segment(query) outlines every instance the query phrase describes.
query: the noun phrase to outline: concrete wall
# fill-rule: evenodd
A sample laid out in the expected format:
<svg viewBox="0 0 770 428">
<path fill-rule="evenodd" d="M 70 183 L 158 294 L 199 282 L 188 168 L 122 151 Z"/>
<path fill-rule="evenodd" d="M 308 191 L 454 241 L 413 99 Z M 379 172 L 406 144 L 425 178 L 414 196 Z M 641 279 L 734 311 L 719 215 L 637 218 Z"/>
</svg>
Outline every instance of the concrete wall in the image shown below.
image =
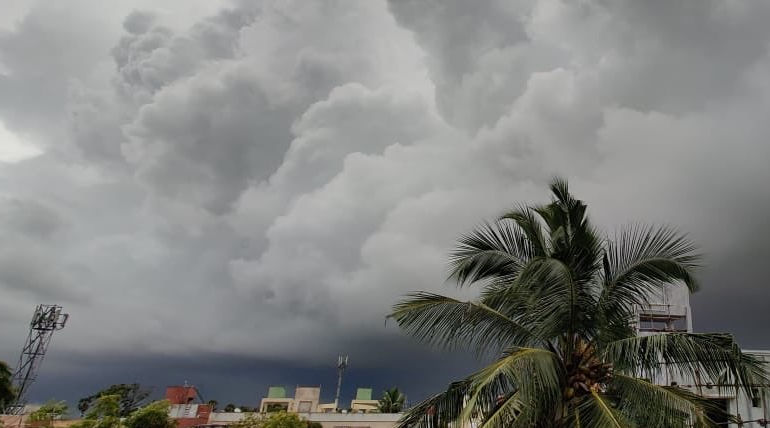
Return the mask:
<svg viewBox="0 0 770 428">
<path fill-rule="evenodd" d="M 403 414 L 375 414 L 349 413 L 345 414 L 341 413 L 306 413 L 299 416 L 309 421 L 320 423 L 325 428 L 393 428 Z M 250 413 L 212 413 L 209 419 L 209 425 L 214 426 L 225 426 L 244 419 Z"/>
<path fill-rule="evenodd" d="M 301 415 L 307 420 L 320 423 L 325 428 L 393 428 L 402 415 L 402 414 L 349 413 L 348 414 L 338 413 L 314 413 L 316 414 Z"/>
</svg>

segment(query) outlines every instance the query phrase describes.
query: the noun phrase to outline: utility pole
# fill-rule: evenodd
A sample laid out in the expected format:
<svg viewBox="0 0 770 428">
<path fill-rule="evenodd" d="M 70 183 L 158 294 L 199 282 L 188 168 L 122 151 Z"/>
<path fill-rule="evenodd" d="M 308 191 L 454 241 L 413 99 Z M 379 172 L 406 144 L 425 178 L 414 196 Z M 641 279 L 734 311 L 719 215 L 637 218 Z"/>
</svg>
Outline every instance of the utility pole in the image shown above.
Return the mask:
<svg viewBox="0 0 770 428">
<path fill-rule="evenodd" d="M 338 358 L 337 368 L 338 372 L 338 380 L 335 398 L 335 411 L 339 411 L 339 401 L 341 389 L 343 374 L 344 370 L 348 367 L 348 355 L 342 356 L 341 354 Z"/>
</svg>

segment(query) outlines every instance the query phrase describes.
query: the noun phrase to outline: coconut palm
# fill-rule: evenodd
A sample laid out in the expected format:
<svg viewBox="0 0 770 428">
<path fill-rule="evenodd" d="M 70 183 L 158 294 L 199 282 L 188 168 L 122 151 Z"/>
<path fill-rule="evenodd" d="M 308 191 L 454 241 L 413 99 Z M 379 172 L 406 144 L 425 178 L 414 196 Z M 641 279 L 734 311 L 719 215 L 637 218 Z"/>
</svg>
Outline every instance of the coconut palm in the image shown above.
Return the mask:
<svg viewBox="0 0 770 428">
<path fill-rule="evenodd" d="M 726 373 L 734 385 L 751 395 L 751 382 L 768 382 L 761 362 L 742 352 L 730 335 L 669 332 L 640 337 L 634 333 L 635 308 L 648 303 L 648 298 L 666 287 L 686 287 L 692 293 L 699 288 L 693 273 L 700 263 L 696 248 L 686 237 L 667 227 L 632 226 L 606 238 L 590 224 L 584 203 L 570 195 L 567 182 L 556 178 L 551 184 L 552 202 L 543 206 L 518 206 L 494 222 L 482 224 L 461 239 L 451 255 L 451 278 L 461 286 L 479 285 L 479 299 L 466 302 L 427 292 L 415 292 L 396 305 L 391 316 L 408 334 L 426 343 L 451 349 L 468 348 L 483 356 L 496 356 L 493 362 L 409 410 L 400 423 L 400 427 L 444 427 L 472 421 L 482 427 L 542 427 L 709 426 L 716 407 L 684 388 L 657 385 L 654 381 L 665 371 L 687 379 L 715 379 Z"/>
<path fill-rule="evenodd" d="M 382 413 L 398 413 L 402 411 L 404 406 L 405 400 L 405 395 L 398 390 L 400 389 L 393 387 L 395 388 L 386 389 L 383 393 L 383 395 L 378 404 L 379 411 Z"/>
</svg>

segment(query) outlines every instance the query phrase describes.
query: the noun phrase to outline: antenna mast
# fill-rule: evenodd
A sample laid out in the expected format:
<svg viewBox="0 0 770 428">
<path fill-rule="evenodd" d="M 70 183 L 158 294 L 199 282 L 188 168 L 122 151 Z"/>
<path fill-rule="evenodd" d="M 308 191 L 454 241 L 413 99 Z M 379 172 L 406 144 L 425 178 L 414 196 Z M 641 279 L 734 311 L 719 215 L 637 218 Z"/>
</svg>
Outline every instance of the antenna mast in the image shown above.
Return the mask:
<svg viewBox="0 0 770 428">
<path fill-rule="evenodd" d="M 346 368 L 347 368 L 348 364 L 348 355 L 342 356 L 341 354 L 338 358 L 337 368 L 338 372 L 338 380 L 335 398 L 335 410 L 339 411 L 339 401 L 341 389 L 343 373 Z"/>
<path fill-rule="evenodd" d="M 38 371 L 41 365 L 54 332 L 63 329 L 70 315 L 62 312 L 62 307 L 58 305 L 42 305 L 37 306 L 33 314 L 27 339 L 18 361 L 12 380 L 16 393 L 15 400 L 6 407 L 5 413 L 15 415 L 22 414 L 26 403 L 26 396 L 30 387 L 37 377 Z"/>
</svg>

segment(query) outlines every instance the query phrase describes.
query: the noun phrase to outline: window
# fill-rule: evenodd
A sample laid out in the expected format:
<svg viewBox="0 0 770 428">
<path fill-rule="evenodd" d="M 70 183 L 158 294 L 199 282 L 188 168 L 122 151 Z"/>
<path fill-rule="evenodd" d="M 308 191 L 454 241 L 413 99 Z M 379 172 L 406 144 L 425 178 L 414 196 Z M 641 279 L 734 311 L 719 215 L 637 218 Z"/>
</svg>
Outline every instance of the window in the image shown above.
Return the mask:
<svg viewBox="0 0 770 428">
<path fill-rule="evenodd" d="M 298 405 L 297 412 L 302 413 L 307 413 L 311 412 L 312 408 L 312 402 L 310 401 L 300 401 Z"/>
<path fill-rule="evenodd" d="M 756 388 L 752 388 L 751 391 L 751 395 L 752 395 L 751 399 L 752 403 L 752 407 L 756 408 L 760 408 L 761 406 L 761 398 L 759 390 Z"/>
</svg>

